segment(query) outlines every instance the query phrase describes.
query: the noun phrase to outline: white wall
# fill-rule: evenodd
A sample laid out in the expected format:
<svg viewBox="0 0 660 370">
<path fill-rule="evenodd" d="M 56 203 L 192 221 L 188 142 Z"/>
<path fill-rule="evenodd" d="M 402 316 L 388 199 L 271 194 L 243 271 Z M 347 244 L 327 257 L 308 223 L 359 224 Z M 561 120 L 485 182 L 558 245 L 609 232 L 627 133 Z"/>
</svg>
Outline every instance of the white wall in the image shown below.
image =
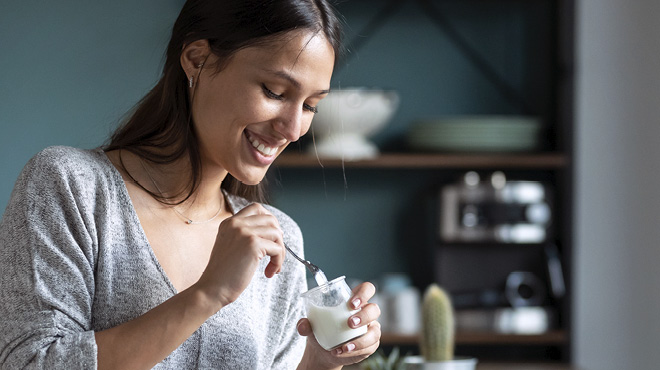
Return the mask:
<svg viewBox="0 0 660 370">
<path fill-rule="evenodd" d="M 626 369 L 644 370 L 660 368 L 660 59 L 660 0 L 577 0 L 577 110 L 576 175 L 577 227 L 575 275 L 575 362 L 583 368 L 591 370 Z"/>
</svg>

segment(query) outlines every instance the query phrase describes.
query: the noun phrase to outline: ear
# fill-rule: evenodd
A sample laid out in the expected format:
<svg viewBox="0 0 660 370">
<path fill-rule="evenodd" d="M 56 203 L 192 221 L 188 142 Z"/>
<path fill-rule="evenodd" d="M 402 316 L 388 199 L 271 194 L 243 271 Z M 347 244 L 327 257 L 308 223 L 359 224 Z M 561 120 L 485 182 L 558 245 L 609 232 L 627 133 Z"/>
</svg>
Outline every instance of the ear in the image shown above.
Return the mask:
<svg viewBox="0 0 660 370">
<path fill-rule="evenodd" d="M 180 58 L 181 65 L 187 76 L 196 76 L 198 71 L 211 53 L 209 44 L 207 39 L 200 39 L 184 46 Z"/>
</svg>

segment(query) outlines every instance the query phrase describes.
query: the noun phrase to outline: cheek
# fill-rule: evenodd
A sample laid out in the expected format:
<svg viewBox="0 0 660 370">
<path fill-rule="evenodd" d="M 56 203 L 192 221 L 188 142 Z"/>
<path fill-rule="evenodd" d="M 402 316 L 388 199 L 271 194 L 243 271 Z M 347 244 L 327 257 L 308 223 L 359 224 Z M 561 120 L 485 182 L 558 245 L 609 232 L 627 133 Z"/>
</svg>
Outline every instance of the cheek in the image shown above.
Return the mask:
<svg viewBox="0 0 660 370">
<path fill-rule="evenodd" d="M 218 117 L 223 117 L 218 113 L 224 109 L 224 97 L 216 95 L 213 90 L 200 88 L 195 94 L 193 98 L 193 118 L 195 126 L 203 132 L 210 130 L 212 131 L 217 128 Z"/>
<path fill-rule="evenodd" d="M 310 118 L 302 122 L 301 126 L 301 130 L 300 135 L 301 137 L 305 135 L 308 132 L 311 127 L 312 121 L 314 121 Z"/>
<path fill-rule="evenodd" d="M 212 138 L 222 137 L 227 138 L 234 136 L 229 134 L 237 129 L 237 123 L 242 122 L 245 118 L 246 112 L 250 112 L 249 106 L 240 103 L 247 100 L 233 94 L 227 94 L 222 91 L 204 91 L 205 94 L 199 94 L 193 112 L 194 124 L 199 131 L 200 135 L 205 134 Z"/>
</svg>

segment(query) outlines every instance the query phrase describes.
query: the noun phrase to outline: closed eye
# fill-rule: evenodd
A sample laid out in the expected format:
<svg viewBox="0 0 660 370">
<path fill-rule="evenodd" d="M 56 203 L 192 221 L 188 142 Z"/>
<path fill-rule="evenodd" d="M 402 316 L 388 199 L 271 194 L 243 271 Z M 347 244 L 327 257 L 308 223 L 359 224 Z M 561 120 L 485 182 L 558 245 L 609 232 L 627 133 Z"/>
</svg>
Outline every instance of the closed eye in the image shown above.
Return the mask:
<svg viewBox="0 0 660 370">
<path fill-rule="evenodd" d="M 303 104 L 303 108 L 308 111 L 315 114 L 318 113 L 318 108 L 313 106 L 311 106 L 307 104 Z"/>
<path fill-rule="evenodd" d="M 264 84 L 262 84 L 262 88 L 266 96 L 272 99 L 281 100 L 285 99 L 284 98 L 283 96 L 275 93 L 271 90 Z"/>
<path fill-rule="evenodd" d="M 277 100 L 284 100 L 284 96 L 279 94 L 274 93 L 273 91 L 268 88 L 265 84 L 262 84 L 262 88 L 266 96 L 269 98 Z M 315 114 L 318 113 L 318 108 L 310 105 L 308 104 L 303 104 L 303 109 Z"/>
</svg>

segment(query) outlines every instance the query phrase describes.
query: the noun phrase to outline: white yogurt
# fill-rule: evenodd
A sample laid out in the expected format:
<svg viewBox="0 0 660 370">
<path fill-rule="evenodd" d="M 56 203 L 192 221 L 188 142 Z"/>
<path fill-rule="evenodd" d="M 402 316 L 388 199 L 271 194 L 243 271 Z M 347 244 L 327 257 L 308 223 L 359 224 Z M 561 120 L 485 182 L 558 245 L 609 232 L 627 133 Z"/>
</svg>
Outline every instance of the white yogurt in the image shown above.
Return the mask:
<svg viewBox="0 0 660 370">
<path fill-rule="evenodd" d="M 308 305 L 308 318 L 311 323 L 315 337 L 321 346 L 326 350 L 330 350 L 348 341 L 366 333 L 368 329 L 366 325 L 353 329 L 348 326 L 348 318 L 360 310 L 349 310 L 345 303 L 334 307 L 321 307 L 314 305 Z"/>
<path fill-rule="evenodd" d="M 327 277 L 326 276 L 323 272 L 322 270 L 318 270 L 314 276 L 316 283 L 320 286 L 328 283 Z"/>
</svg>

